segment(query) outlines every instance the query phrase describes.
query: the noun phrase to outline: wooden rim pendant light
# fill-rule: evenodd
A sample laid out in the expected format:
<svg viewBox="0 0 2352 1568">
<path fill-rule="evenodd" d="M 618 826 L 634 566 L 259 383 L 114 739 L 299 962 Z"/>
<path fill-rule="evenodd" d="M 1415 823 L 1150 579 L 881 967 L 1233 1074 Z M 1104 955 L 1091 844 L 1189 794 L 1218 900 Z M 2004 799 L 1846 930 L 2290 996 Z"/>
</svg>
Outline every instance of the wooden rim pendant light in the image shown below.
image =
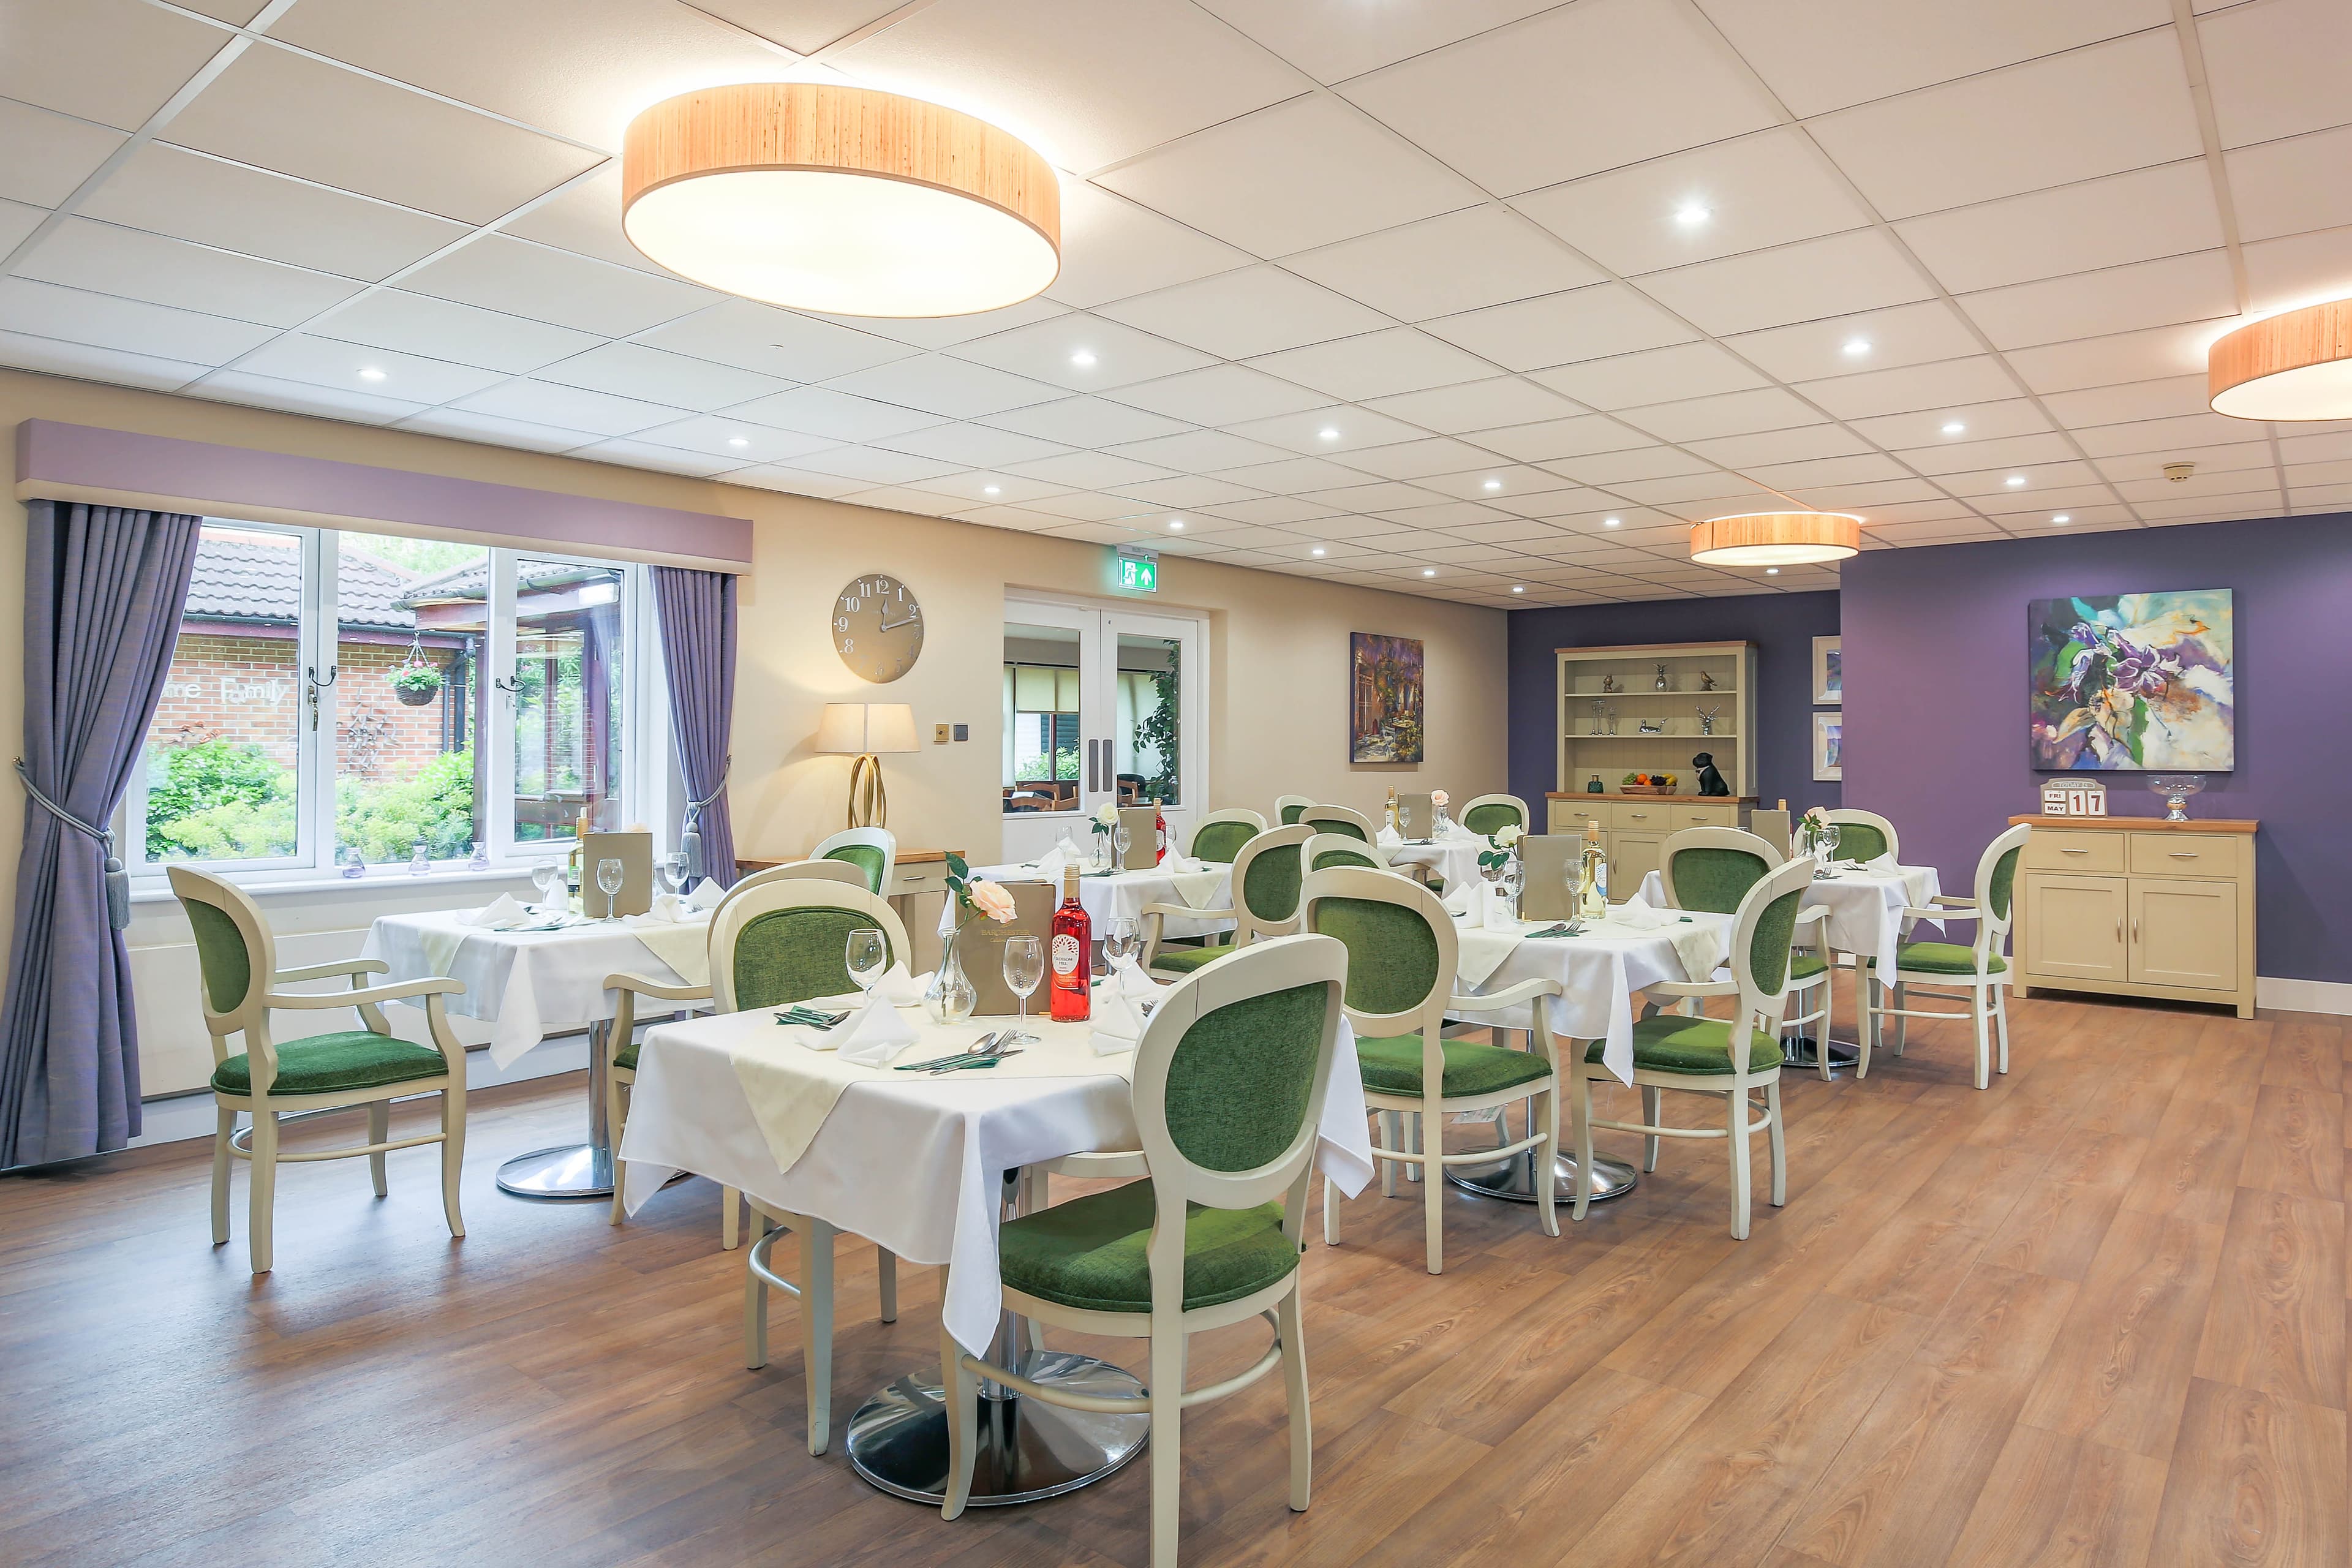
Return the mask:
<svg viewBox="0 0 2352 1568">
<path fill-rule="evenodd" d="M 633 245 L 655 262 L 689 279 L 739 296 L 803 310 L 881 318 L 954 316 L 1009 306 L 1039 293 L 1058 275 L 1061 227 L 1057 175 L 1045 158 L 1005 131 L 953 109 L 884 92 L 807 81 L 712 86 L 651 106 L 631 121 L 624 143 L 623 228 Z"/>
<path fill-rule="evenodd" d="M 2319 303 L 2252 322 L 2218 338 L 2209 349 L 2210 406 L 2224 416 L 2263 421 L 2334 420 L 2352 418 L 2352 299 Z"/>
<path fill-rule="evenodd" d="M 1695 562 L 1721 566 L 1769 566 L 1835 561 L 1857 554 L 1861 541 L 1860 520 L 1853 515 L 1798 511 L 1744 514 L 1710 519 L 1692 527 L 1691 557 Z"/>
</svg>

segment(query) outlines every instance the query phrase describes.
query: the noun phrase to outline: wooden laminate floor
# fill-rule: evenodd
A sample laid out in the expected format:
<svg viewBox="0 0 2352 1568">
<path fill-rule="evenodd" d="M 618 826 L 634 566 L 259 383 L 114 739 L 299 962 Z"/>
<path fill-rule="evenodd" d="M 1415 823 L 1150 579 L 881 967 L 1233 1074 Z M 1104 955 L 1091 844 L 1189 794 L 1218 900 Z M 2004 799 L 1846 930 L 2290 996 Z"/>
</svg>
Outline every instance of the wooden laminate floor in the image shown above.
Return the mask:
<svg viewBox="0 0 2352 1568">
<path fill-rule="evenodd" d="M 1447 1274 L 1422 1271 L 1419 1198 L 1351 1202 L 1345 1244 L 1305 1258 L 1317 1468 L 1312 1510 L 1287 1512 L 1280 1379 L 1187 1415 L 1184 1555 L 1189 1563 L 1829 1566 L 2347 1564 L 2345 1026 L 2290 1014 L 2256 1019 L 2041 998 L 2017 1005 L 2014 1072 L 1984 1094 L 1969 1089 L 1963 1030 L 1935 1024 L 1863 1082 L 1789 1077 L 1790 1203 L 1729 1239 L 1720 1144 L 1675 1144 L 1636 1194 L 1546 1239 L 1529 1210 L 1457 1196 L 1448 1203 Z M 115 1563 L 1141 1565 L 1147 1482 L 1141 1465 L 1069 1499 L 945 1521 L 856 1480 L 839 1454 L 807 1456 L 793 1303 L 778 1301 L 776 1361 L 754 1373 L 739 1362 L 740 1256 L 717 1251 L 714 1188 L 682 1182 L 618 1230 L 599 1205 L 527 1205 L 494 1191 L 499 1159 L 577 1134 L 576 1079 L 477 1100 L 462 1244 L 443 1232 L 430 1148 L 392 1155 L 392 1197 L 372 1199 L 363 1161 L 282 1170 L 275 1275 L 252 1280 L 240 1239 L 210 1248 L 202 1154 L 0 1184 L 0 1563 Z M 900 1321 L 876 1322 L 870 1248 L 844 1243 L 835 1426 L 887 1377 L 935 1359 L 937 1274 L 904 1269 Z M 1195 1352 L 1195 1382 L 1253 1360 L 1263 1334 L 1242 1326 Z"/>
</svg>

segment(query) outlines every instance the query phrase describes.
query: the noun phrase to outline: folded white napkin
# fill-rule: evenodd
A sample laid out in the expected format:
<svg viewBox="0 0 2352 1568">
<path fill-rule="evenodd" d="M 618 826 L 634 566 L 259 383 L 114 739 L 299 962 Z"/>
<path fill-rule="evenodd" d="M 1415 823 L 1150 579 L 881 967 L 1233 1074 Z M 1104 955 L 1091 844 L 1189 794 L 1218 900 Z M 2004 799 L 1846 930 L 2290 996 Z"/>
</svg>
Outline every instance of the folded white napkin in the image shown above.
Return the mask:
<svg viewBox="0 0 2352 1568">
<path fill-rule="evenodd" d="M 909 1007 L 920 1005 L 936 972 L 927 972 L 919 975 L 910 975 L 903 963 L 894 963 L 876 983 L 870 994 L 853 991 L 835 995 L 811 998 L 800 1005 L 822 1010 L 865 1006 L 870 995 L 884 997 L 891 1006 Z"/>
<path fill-rule="evenodd" d="M 1612 923 L 1639 931 L 1662 932 L 1672 942 L 1688 979 L 1702 982 L 1712 979 L 1726 959 L 1726 931 L 1714 921 L 1695 920 L 1688 921 L 1677 911 L 1653 909 L 1637 897 L 1622 905 L 1611 907 L 1607 918 Z"/>
<path fill-rule="evenodd" d="M 1402 836 L 1393 827 L 1383 826 L 1376 834 L 1376 842 L 1383 847 L 1391 848 L 1402 846 L 1404 842 Z"/>
<path fill-rule="evenodd" d="M 680 923 L 699 922 L 708 919 L 709 909 L 695 906 L 688 896 L 664 893 L 655 896 L 644 916 L 630 917 L 630 923 Z"/>
<path fill-rule="evenodd" d="M 1444 830 L 1437 838 L 1438 842 L 1452 844 L 1475 841 L 1481 836 L 1471 833 L 1457 823 L 1449 821 Z"/>
<path fill-rule="evenodd" d="M 1469 916 L 1479 908 L 1477 900 L 1481 895 L 1484 883 L 1465 881 L 1444 896 L 1442 902 L 1447 912 L 1457 919 Z"/>
<path fill-rule="evenodd" d="M 1132 958 L 1114 962 L 1113 972 L 1097 989 L 1090 1044 L 1096 1055 L 1113 1055 L 1135 1049 L 1147 1021 L 1144 1009 L 1146 1003 L 1155 1004 L 1170 988 L 1149 979 Z"/>
<path fill-rule="evenodd" d="M 1191 874 L 1202 869 L 1201 863 L 1171 847 L 1161 858 L 1159 868 L 1161 871 L 1172 875 Z"/>
<path fill-rule="evenodd" d="M 1087 858 L 1086 852 L 1082 850 L 1072 833 L 1066 831 L 1056 846 L 1064 858 L 1066 863 L 1084 864 Z"/>
<path fill-rule="evenodd" d="M 1058 843 L 1025 868 L 1033 870 L 1041 879 L 1049 880 L 1057 878 L 1066 865 L 1072 860 Z"/>
<path fill-rule="evenodd" d="M 1482 921 L 1485 928 L 1492 930 L 1517 931 L 1521 923 L 1511 910 L 1509 901 L 1498 886 L 1481 880 L 1475 884 L 1484 905 Z"/>
<path fill-rule="evenodd" d="M 811 1049 L 836 1051 L 841 1060 L 866 1066 L 887 1066 L 900 1050 L 919 1038 L 915 1029 L 900 1016 L 878 991 L 855 1016 L 828 1032 L 803 1031 Z"/>
<path fill-rule="evenodd" d="M 714 909 L 725 897 L 727 889 L 715 880 L 705 877 L 683 896 L 684 901 L 694 910 L 707 910 Z"/>
<path fill-rule="evenodd" d="M 460 923 L 471 926 L 497 929 L 523 921 L 527 915 L 526 907 L 510 894 L 502 893 L 493 901 L 480 910 L 460 913 L 457 918 Z"/>
<path fill-rule="evenodd" d="M 1680 923 L 1681 917 L 1678 913 L 1653 909 L 1637 897 L 1622 905 L 1614 906 L 1608 910 L 1607 918 L 1613 922 L 1639 931 L 1654 931 L 1672 923 Z"/>
</svg>

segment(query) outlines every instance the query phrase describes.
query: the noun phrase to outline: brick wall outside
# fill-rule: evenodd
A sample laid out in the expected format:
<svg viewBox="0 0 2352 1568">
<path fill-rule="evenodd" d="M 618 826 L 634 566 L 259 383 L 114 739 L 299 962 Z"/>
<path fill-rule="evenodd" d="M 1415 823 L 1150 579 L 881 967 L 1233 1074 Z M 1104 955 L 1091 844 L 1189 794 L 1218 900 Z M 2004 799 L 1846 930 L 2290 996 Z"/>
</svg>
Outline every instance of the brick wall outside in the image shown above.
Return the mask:
<svg viewBox="0 0 2352 1568">
<path fill-rule="evenodd" d="M 169 677 L 148 733 L 160 744 L 193 743 L 218 736 L 259 745 L 271 759 L 290 769 L 295 763 L 299 723 L 307 722 L 297 645 L 291 638 L 190 631 L 178 639 Z M 401 705 L 387 679 L 405 657 L 404 644 L 344 642 L 338 647 L 337 720 L 341 773 L 384 779 L 406 777 L 442 750 L 447 689 L 426 706 Z M 448 649 L 427 649 L 427 657 L 446 677 L 452 656 Z M 373 768 L 364 755 L 373 749 Z"/>
</svg>

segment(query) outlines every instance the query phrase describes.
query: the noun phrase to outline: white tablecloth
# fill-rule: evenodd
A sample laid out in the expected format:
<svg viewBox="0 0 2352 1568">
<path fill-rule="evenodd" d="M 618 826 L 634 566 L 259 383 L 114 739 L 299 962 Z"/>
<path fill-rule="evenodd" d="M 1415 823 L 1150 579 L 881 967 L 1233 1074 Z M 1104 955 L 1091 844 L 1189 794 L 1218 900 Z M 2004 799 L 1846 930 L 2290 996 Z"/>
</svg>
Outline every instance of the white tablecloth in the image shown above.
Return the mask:
<svg viewBox="0 0 2352 1568">
<path fill-rule="evenodd" d="M 1086 1076 L 994 1079 L 978 1071 L 906 1082 L 861 1082 L 847 1087 L 806 1152 L 788 1173 L 779 1170 L 740 1086 L 731 1058 L 739 1044 L 775 1033 L 772 1011 L 757 1010 L 661 1025 L 644 1037 L 621 1155 L 626 1163 L 625 1205 L 633 1214 L 678 1170 L 693 1171 L 790 1212 L 814 1215 L 917 1263 L 949 1265 L 943 1320 L 959 1342 L 984 1353 L 1002 1313 L 997 1240 L 1002 1172 L 1072 1154 L 1138 1146 L 1126 1058 L 1107 1058 L 1104 1071 Z M 1318 1166 L 1347 1194 L 1360 1192 L 1373 1170 L 1354 1037 L 1342 1026 L 1320 1125 Z M 1032 1020 L 1038 1030 L 1068 1030 L 1082 1040 L 1089 1026 Z"/>
<path fill-rule="evenodd" d="M 1906 931 L 1901 911 L 1906 907 L 1928 908 L 1940 890 L 1938 871 L 1933 867 L 1904 867 L 1894 876 L 1848 868 L 1829 879 L 1811 882 L 1801 905 L 1827 910 L 1823 939 L 1834 951 L 1868 955 L 1890 971 Z M 1641 898 L 1654 908 L 1667 907 L 1662 878 L 1654 869 L 1643 879 Z"/>
<path fill-rule="evenodd" d="M 1231 908 L 1230 866 L 1222 868 L 1224 879 L 1211 885 L 1197 905 L 1181 897 L 1174 876 L 1158 869 L 1122 871 L 1108 876 L 1080 876 L 1079 900 L 1092 922 L 1097 942 L 1104 936 L 1109 920 L 1119 917 L 1139 919 L 1144 905 L 1154 902 L 1212 909 Z M 1233 921 L 1167 917 L 1162 934 L 1166 937 L 1199 937 L 1231 930 Z M 973 868 L 973 877 L 998 881 L 1036 880 L 1042 875 L 1017 863 Z M 1059 872 L 1046 879 L 1058 886 Z"/>
<path fill-rule="evenodd" d="M 448 1011 L 491 1023 L 490 1056 L 500 1068 L 508 1067 L 547 1036 L 613 1018 L 618 1007 L 618 993 L 603 987 L 606 975 L 625 971 L 673 985 L 688 983 L 624 924 L 588 923 L 547 932 L 494 931 L 460 924 L 454 910 L 381 916 L 372 924 L 362 955 L 385 960 L 393 982 L 445 973 L 466 984 L 467 991 L 447 1000 Z M 457 939 L 451 957 L 436 963 L 436 952 L 448 952 L 453 935 Z"/>
<path fill-rule="evenodd" d="M 1477 857 L 1487 842 L 1482 837 L 1474 837 L 1440 843 L 1404 843 L 1389 847 L 1392 865 L 1418 865 L 1439 870 L 1443 879 L 1441 892 L 1450 893 L 1465 884 L 1479 879 Z"/>
<path fill-rule="evenodd" d="M 1709 978 L 1687 975 L 1667 932 L 1623 934 L 1612 931 L 1597 934 L 1523 940 L 1478 986 L 1463 985 L 1458 994 L 1467 996 L 1500 992 L 1529 979 L 1545 978 L 1560 982 L 1563 994 L 1547 1001 L 1549 1025 L 1559 1040 L 1604 1040 L 1603 1062 L 1622 1083 L 1633 1080 L 1633 994 L 1654 984 Z M 1465 1010 L 1449 1015 L 1465 1021 L 1524 1029 L 1531 1021 L 1526 1006 L 1485 1012 Z M 1694 918 L 1728 923 L 1728 917 L 1699 914 Z"/>
</svg>

